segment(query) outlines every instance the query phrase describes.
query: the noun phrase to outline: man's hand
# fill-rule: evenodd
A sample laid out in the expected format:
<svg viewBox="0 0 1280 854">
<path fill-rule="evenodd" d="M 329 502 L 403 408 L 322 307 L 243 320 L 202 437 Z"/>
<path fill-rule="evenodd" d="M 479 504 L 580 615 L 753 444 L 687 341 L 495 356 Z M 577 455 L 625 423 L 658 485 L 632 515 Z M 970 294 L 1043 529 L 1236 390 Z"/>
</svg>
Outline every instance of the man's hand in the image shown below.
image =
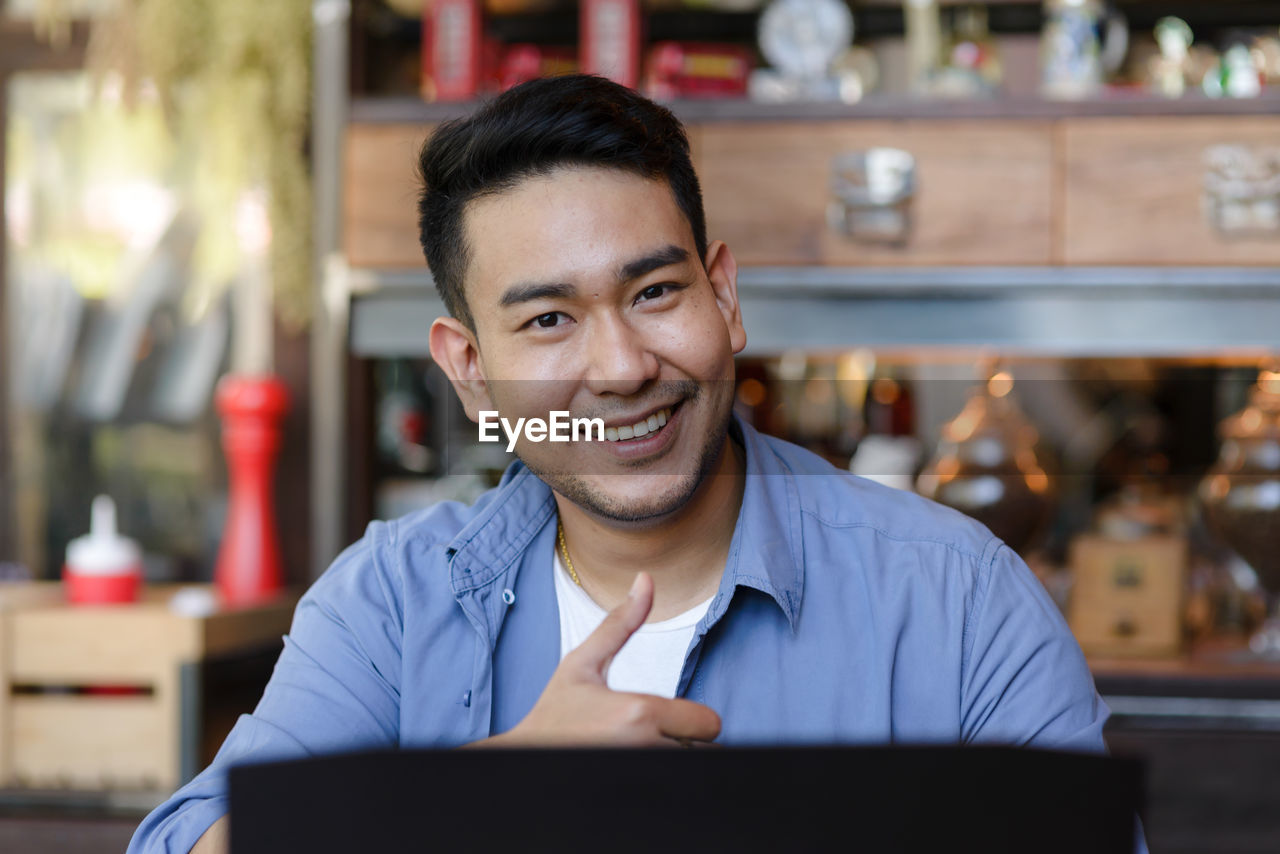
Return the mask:
<svg viewBox="0 0 1280 854">
<path fill-rule="evenodd" d="M 474 746 L 516 747 L 585 745 L 608 746 L 673 745 L 679 742 L 714 740 L 722 727 L 718 714 L 708 707 L 685 699 L 670 699 L 654 695 L 614 692 L 607 687 L 606 675 L 613 658 L 645 620 L 653 604 L 653 581 L 647 573 L 639 573 L 626 600 L 612 611 L 587 639 L 563 658 L 534 707 L 518 725 L 506 733 L 478 742 Z"/>
</svg>

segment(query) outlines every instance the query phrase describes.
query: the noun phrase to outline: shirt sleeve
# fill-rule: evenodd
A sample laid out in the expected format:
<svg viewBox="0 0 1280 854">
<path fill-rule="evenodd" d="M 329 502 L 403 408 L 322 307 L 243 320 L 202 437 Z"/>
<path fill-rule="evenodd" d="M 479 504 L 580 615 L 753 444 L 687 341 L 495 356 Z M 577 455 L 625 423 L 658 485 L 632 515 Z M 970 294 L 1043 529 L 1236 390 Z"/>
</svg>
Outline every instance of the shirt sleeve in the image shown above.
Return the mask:
<svg viewBox="0 0 1280 854">
<path fill-rule="evenodd" d="M 299 602 L 285 646 L 263 695 L 253 714 L 240 717 L 210 766 L 151 813 L 135 832 L 127 854 L 184 854 L 228 808 L 227 769 L 236 764 L 296 758 L 349 750 L 394 747 L 398 744 L 402 615 L 400 591 L 380 565 L 379 544 L 388 536 L 386 527 L 375 524 L 361 541 L 349 548 Z"/>
<path fill-rule="evenodd" d="M 1102 730 L 1111 712 L 1098 694 L 1084 656 L 1059 609 L 1026 564 L 1007 545 L 1000 545 L 978 576 L 977 591 L 964 631 L 961 724 L 964 743 L 1000 743 L 1048 749 L 1107 752 Z M 1146 854 L 1147 849 L 1141 823 L 1135 820 L 1135 853 Z"/>
</svg>

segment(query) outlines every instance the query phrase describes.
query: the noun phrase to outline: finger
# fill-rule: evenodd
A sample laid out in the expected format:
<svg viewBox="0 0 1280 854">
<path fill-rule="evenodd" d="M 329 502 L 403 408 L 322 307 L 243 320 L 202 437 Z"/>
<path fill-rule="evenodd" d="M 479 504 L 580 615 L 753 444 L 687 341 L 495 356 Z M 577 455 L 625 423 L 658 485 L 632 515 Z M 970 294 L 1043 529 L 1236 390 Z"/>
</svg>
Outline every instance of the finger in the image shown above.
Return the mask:
<svg viewBox="0 0 1280 854">
<path fill-rule="evenodd" d="M 662 702 L 658 711 L 657 725 L 661 734 L 672 739 L 710 742 L 720 734 L 721 722 L 719 715 L 709 707 L 689 700 L 677 698 Z"/>
<path fill-rule="evenodd" d="M 592 675 L 603 681 L 610 662 L 634 632 L 643 624 L 651 609 L 653 596 L 653 581 L 647 572 L 639 572 L 626 600 L 613 609 L 604 620 L 566 659 L 572 656 L 572 666 Z"/>
</svg>

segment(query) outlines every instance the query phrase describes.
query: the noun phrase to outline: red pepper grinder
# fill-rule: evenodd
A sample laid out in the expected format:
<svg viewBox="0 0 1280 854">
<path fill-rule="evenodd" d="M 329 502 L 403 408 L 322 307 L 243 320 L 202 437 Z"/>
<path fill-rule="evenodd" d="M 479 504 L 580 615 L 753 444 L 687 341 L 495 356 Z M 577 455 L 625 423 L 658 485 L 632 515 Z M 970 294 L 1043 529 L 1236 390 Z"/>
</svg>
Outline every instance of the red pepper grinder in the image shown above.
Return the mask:
<svg viewBox="0 0 1280 854">
<path fill-rule="evenodd" d="M 219 382 L 215 396 L 216 406 L 223 419 L 223 445 L 230 474 L 230 493 L 226 525 L 214 577 L 215 583 L 224 605 L 232 607 L 251 605 L 269 599 L 282 588 L 283 580 L 273 505 L 273 470 L 281 439 L 281 420 L 289 405 L 287 387 L 277 377 L 230 375 Z"/>
</svg>

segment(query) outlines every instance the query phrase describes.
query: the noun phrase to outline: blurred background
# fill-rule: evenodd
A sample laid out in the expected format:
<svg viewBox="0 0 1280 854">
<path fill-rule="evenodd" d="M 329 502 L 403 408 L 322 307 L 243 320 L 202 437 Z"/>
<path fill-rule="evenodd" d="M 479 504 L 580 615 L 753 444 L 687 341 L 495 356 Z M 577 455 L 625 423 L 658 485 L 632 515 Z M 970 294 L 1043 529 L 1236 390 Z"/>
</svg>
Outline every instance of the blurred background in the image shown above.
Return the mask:
<svg viewBox="0 0 1280 854">
<path fill-rule="evenodd" d="M 297 596 L 366 525 L 445 499 L 471 500 L 496 480 L 508 457 L 475 435 L 427 350 L 426 329 L 441 312 L 416 236 L 414 154 L 431 127 L 526 79 L 577 70 L 605 74 L 668 104 L 687 125 L 713 237 L 735 250 L 749 344 L 738 366 L 738 414 L 858 474 L 930 496 L 980 519 L 1022 554 L 1066 615 L 1112 711 L 1111 748 L 1148 760 L 1147 830 L 1153 851 L 1280 851 L 1280 625 L 1273 619 L 1280 564 L 1280 2 L 817 0 L 280 0 L 8 0 L 0 6 L 0 599 L 0 850 L 120 850 L 143 813 L 207 762 L 230 725 L 261 693 Z"/>
</svg>

